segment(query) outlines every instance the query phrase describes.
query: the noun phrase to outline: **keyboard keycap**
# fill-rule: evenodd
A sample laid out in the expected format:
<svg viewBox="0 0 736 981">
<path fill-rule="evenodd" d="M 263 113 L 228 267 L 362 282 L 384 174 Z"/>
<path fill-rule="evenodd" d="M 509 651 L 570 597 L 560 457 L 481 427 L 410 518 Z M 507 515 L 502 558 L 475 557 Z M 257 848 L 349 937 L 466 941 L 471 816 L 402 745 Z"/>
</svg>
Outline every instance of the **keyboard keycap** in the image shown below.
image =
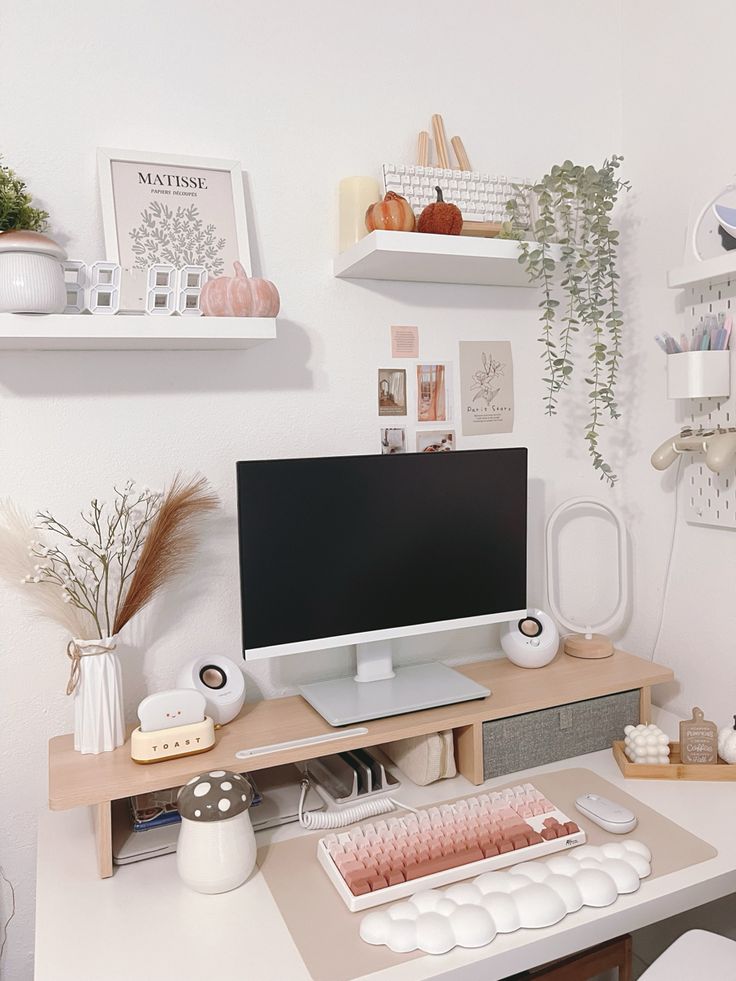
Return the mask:
<svg viewBox="0 0 736 981">
<path fill-rule="evenodd" d="M 385 191 L 390 190 L 407 198 L 415 214 L 419 215 L 426 206 L 435 201 L 434 187 L 439 183 L 445 192 L 445 196 L 460 208 L 465 221 L 507 221 L 506 202 L 513 193 L 513 184 L 529 183 L 524 179 L 506 178 L 478 172 L 467 172 L 454 169 L 443 170 L 437 167 L 423 167 L 416 165 L 383 164 Z M 522 201 L 518 216 L 524 225 L 529 223 L 528 209 Z M 490 800 L 500 796 L 496 791 L 473 798 L 476 802 L 482 798 Z M 504 799 L 511 802 L 517 799 L 516 791 L 503 791 Z M 534 799 L 524 801 L 530 804 L 543 796 L 533 787 Z M 524 785 L 520 785 L 521 800 L 529 793 Z"/>
<path fill-rule="evenodd" d="M 328 835 L 320 841 L 321 855 L 336 870 L 352 896 L 360 909 L 411 894 L 406 890 L 421 888 L 421 880 L 438 873 L 445 873 L 445 882 L 535 858 L 569 846 L 571 836 L 577 835 L 576 843 L 585 840 L 578 825 L 568 819 L 532 785 L 528 784 L 429 808 L 415 813 L 368 822 L 348 832 Z M 375 904 L 368 899 L 373 893 L 377 894 Z M 485 863 L 479 870 L 477 863 Z"/>
</svg>

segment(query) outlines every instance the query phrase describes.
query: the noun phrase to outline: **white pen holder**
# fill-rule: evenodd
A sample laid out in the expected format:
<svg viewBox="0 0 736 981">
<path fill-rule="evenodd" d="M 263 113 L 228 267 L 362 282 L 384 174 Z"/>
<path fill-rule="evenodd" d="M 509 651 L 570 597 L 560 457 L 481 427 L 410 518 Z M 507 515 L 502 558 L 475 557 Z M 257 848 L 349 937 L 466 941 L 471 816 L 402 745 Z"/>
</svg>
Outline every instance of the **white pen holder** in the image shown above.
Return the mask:
<svg viewBox="0 0 736 981">
<path fill-rule="evenodd" d="M 730 393 L 730 350 L 721 351 L 693 351 L 667 355 L 667 395 L 668 399 L 728 397 Z"/>
</svg>

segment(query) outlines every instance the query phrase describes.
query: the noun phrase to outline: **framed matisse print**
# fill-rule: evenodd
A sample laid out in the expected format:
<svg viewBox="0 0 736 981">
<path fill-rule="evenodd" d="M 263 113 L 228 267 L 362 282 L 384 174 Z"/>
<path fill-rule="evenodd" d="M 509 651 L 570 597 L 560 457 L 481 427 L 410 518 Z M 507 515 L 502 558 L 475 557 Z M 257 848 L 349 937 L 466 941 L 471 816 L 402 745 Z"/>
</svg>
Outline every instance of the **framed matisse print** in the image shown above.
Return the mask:
<svg viewBox="0 0 736 981">
<path fill-rule="evenodd" d="M 122 266 L 121 310 L 140 312 L 144 310 L 148 267 L 157 263 L 167 263 L 179 268 L 186 265 L 203 266 L 210 278 L 232 274 L 234 261 L 240 261 L 250 276 L 251 268 L 241 164 L 234 161 L 104 148 L 98 148 L 97 158 L 107 259 Z"/>
</svg>

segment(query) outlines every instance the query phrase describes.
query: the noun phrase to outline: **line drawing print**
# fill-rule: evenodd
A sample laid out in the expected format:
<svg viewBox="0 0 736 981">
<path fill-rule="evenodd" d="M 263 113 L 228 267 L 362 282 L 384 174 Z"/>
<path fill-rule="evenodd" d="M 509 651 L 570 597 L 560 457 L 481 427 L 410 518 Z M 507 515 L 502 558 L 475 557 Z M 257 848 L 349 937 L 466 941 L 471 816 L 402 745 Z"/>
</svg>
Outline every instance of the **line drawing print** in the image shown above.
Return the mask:
<svg viewBox="0 0 736 981">
<path fill-rule="evenodd" d="M 506 365 L 482 351 L 482 369 L 473 373 L 473 382 L 470 389 L 475 392 L 473 402 L 480 400 L 485 403 L 486 409 L 491 406 L 500 392 L 503 385 L 503 376 Z"/>
</svg>

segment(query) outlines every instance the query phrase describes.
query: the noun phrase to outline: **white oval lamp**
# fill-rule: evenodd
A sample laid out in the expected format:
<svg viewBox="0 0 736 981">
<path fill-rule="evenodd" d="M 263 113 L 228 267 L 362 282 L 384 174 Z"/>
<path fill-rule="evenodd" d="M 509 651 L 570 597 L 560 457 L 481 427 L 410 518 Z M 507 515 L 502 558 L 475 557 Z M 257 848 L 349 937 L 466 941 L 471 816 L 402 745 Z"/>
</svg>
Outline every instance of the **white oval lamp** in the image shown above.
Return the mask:
<svg viewBox="0 0 736 981">
<path fill-rule="evenodd" d="M 613 645 L 607 634 L 621 624 L 625 613 L 628 593 L 628 543 L 626 529 L 622 515 L 611 506 L 593 498 L 579 497 L 564 502 L 553 511 L 547 523 L 546 533 L 547 588 L 549 609 L 561 628 L 570 632 L 562 641 L 565 654 L 580 658 L 604 658 L 613 654 Z M 555 557 L 557 553 L 556 534 L 562 517 L 579 508 L 600 509 L 613 519 L 617 536 L 618 594 L 615 607 L 609 616 L 600 623 L 592 624 L 575 623 L 562 611 L 557 599 L 558 572 Z"/>
</svg>

